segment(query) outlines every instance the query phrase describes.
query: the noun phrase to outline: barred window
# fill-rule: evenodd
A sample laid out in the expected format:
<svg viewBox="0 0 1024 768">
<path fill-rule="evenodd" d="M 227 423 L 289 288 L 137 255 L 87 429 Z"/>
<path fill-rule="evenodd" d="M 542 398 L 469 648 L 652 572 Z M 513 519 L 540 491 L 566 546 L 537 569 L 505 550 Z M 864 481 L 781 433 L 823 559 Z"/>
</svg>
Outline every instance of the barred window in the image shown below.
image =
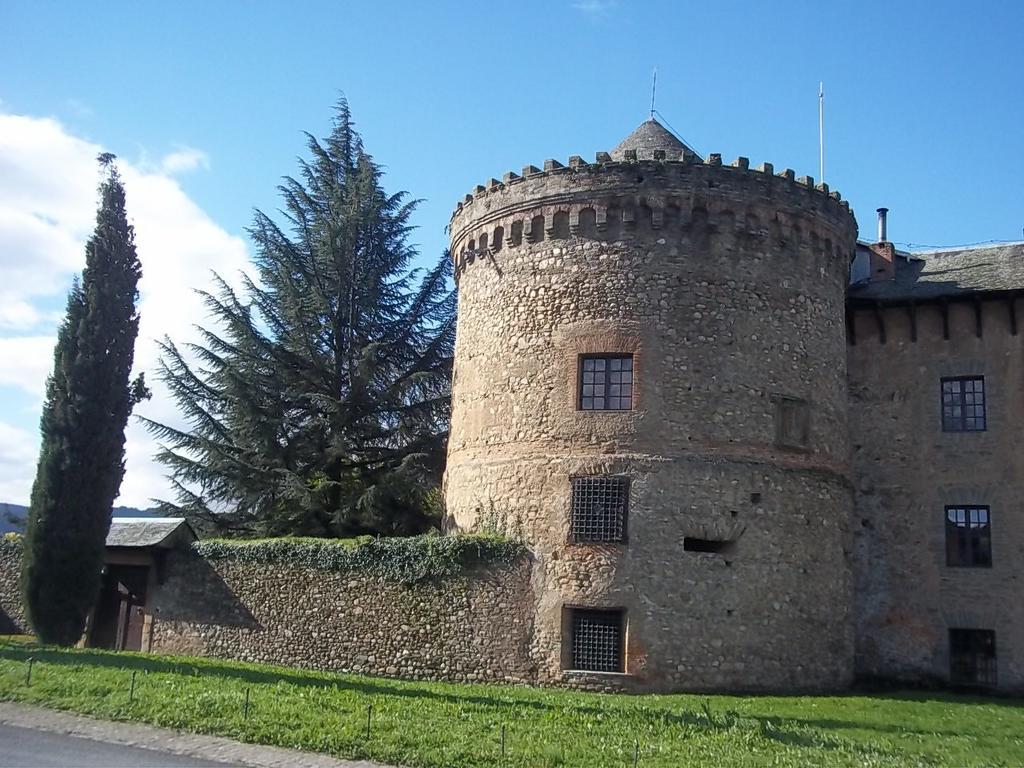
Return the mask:
<svg viewBox="0 0 1024 768">
<path fill-rule="evenodd" d="M 953 684 L 994 686 L 997 681 L 997 673 L 995 631 L 987 629 L 970 629 L 954 628 L 949 630 L 950 666 L 950 679 Z"/>
<path fill-rule="evenodd" d="M 959 567 L 990 567 L 992 562 L 991 553 L 991 531 L 989 506 L 946 506 L 946 537 L 947 565 Z"/>
<path fill-rule="evenodd" d="M 588 476 L 572 478 L 570 537 L 574 542 L 621 542 L 625 540 L 629 493 L 629 478 L 622 476 Z"/>
<path fill-rule="evenodd" d="M 586 355 L 580 357 L 580 370 L 578 407 L 582 410 L 628 410 L 632 409 L 633 383 L 633 355 Z"/>
<path fill-rule="evenodd" d="M 599 672 L 624 672 L 624 610 L 614 610 L 571 609 L 572 640 L 572 669 Z"/>
<path fill-rule="evenodd" d="M 986 431 L 986 414 L 984 377 L 980 376 L 941 378 L 942 418 L 943 431 Z"/>
</svg>

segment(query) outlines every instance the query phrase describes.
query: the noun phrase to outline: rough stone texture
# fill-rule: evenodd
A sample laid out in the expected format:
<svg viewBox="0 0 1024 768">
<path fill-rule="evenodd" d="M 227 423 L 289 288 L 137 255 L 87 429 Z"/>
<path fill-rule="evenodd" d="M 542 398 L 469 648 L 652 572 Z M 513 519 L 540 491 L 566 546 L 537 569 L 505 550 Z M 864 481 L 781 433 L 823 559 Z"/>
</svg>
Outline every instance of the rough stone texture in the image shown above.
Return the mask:
<svg viewBox="0 0 1024 768">
<path fill-rule="evenodd" d="M 1020 611 L 1024 580 L 1020 564 L 1024 555 L 1024 501 L 1021 494 L 1024 454 L 1020 449 L 1020 426 L 1024 421 L 1024 358 L 1021 335 L 1011 335 L 1009 303 L 1005 297 L 981 302 L 982 334 L 979 338 L 974 303 L 949 304 L 950 339 L 944 340 L 940 304 L 916 307 L 917 342 L 911 340 L 910 307 L 896 306 L 879 310 L 887 341 L 881 344 L 874 306 L 855 310 L 856 344 L 848 347 L 851 408 L 851 434 L 856 487 L 856 572 L 857 670 L 862 674 L 896 679 L 946 681 L 949 677 L 948 628 L 995 629 L 999 688 L 1024 691 L 1024 612 Z M 945 551 L 945 505 L 974 504 L 991 506 L 992 568 L 947 567 Z M 942 432 L 940 382 L 941 376 L 984 375 L 987 405 L 986 432 Z M 1024 300 L 1012 297 L 1018 318 L 1024 316 Z"/>
<path fill-rule="evenodd" d="M 679 139 L 672 134 L 655 119 L 651 118 L 643 123 L 610 152 L 612 159 L 619 161 L 624 160 L 626 151 L 630 150 L 636 153 L 636 159 L 645 160 L 653 160 L 655 152 L 663 153 L 660 159 L 675 160 L 690 160 L 697 159 L 697 155 Z"/>
<path fill-rule="evenodd" d="M 816 689 L 842 687 L 852 678 L 851 579 L 847 555 L 852 497 L 849 477 L 843 311 L 848 266 L 857 230 L 848 209 L 824 189 L 751 169 L 743 158 L 733 167 L 699 160 L 610 162 L 605 155 L 597 165 L 545 163 L 547 169 L 480 189 L 456 210 L 450 226 L 460 299 L 446 489 L 450 529 L 492 528 L 523 536 L 535 554 L 536 621 L 531 650 L 540 682 L 631 689 Z M 631 476 L 629 539 L 624 545 L 574 545 L 567 542 L 571 475 L 622 473 Z M 563 622 L 565 606 L 624 608 L 627 619 L 626 675 L 579 676 L 569 671 Z M 632 352 L 636 379 L 632 411 L 584 412 L 575 407 L 580 354 Z M 810 404 L 809 444 L 801 451 L 776 446 L 776 410 L 779 397 L 795 397 Z M 682 551 L 686 536 L 734 539 L 735 550 L 726 556 Z"/>
<path fill-rule="evenodd" d="M 20 578 L 22 547 L 20 543 L 16 543 L 0 538 L 0 634 L 24 634 L 29 631 L 23 608 L 20 586 Z"/>
<path fill-rule="evenodd" d="M 190 654 L 417 679 L 524 682 L 533 678 L 532 666 L 526 654 L 531 628 L 529 561 L 468 572 L 467 576 L 408 586 L 351 573 L 335 573 L 283 565 L 270 566 L 227 560 L 206 560 L 187 550 L 172 552 L 166 564 L 166 579 L 150 602 L 154 614 L 151 651 Z"/>
</svg>

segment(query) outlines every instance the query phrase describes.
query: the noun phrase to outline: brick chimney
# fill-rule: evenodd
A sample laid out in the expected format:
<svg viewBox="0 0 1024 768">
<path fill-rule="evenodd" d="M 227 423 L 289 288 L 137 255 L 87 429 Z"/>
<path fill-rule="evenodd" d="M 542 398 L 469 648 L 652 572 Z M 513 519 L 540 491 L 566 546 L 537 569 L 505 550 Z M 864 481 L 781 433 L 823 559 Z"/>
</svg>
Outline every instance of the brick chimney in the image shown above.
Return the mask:
<svg viewBox="0 0 1024 768">
<path fill-rule="evenodd" d="M 870 279 L 872 282 L 895 279 L 895 265 L 896 253 L 894 245 L 887 238 L 887 218 L 888 208 L 877 208 L 878 218 L 878 241 L 874 244 L 868 246 L 871 254 L 870 259 Z"/>
</svg>

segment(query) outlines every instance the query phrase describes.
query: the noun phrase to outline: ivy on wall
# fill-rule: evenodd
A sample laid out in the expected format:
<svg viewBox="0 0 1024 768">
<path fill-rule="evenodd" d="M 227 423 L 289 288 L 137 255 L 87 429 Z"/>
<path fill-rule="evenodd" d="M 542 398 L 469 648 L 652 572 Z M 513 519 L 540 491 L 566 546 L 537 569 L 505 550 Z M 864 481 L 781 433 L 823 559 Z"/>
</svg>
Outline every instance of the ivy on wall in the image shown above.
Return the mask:
<svg viewBox="0 0 1024 768">
<path fill-rule="evenodd" d="M 192 547 L 199 556 L 211 560 L 229 560 L 260 564 L 273 564 L 312 568 L 325 571 L 354 572 L 394 580 L 406 584 L 455 576 L 477 566 L 512 563 L 526 555 L 526 548 L 521 542 L 492 534 L 464 534 L 448 536 L 427 535 L 389 538 L 362 537 L 354 539 L 280 538 L 250 540 L 212 539 L 195 542 Z"/>
</svg>

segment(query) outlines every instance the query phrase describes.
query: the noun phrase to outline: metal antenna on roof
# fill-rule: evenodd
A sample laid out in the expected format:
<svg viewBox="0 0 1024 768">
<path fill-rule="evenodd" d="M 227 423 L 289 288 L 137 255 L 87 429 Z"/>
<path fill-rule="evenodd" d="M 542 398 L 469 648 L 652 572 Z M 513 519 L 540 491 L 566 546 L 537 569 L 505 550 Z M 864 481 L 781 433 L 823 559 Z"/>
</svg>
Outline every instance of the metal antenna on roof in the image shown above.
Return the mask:
<svg viewBox="0 0 1024 768">
<path fill-rule="evenodd" d="M 656 114 L 660 119 L 660 123 L 667 129 L 688 148 L 696 154 L 701 155 L 703 154 L 681 135 L 671 124 L 660 110 L 655 110 L 654 114 Z"/>
<path fill-rule="evenodd" d="M 657 78 L 657 67 L 655 66 L 653 70 L 652 88 L 651 97 L 650 119 L 654 119 L 655 111 L 656 86 Z"/>
</svg>

